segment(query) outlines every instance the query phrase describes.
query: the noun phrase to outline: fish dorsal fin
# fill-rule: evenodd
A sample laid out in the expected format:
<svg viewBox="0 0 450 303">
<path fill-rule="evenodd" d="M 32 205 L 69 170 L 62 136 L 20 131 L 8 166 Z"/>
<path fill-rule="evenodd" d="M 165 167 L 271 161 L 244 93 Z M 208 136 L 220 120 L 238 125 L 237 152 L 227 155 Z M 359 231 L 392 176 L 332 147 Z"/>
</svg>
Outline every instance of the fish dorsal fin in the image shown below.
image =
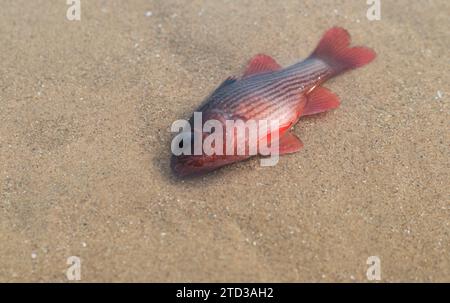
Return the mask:
<svg viewBox="0 0 450 303">
<path fill-rule="evenodd" d="M 231 76 L 226 79 L 217 87 L 216 91 L 233 83 L 237 81 L 237 77 L 233 76 Z"/>
<path fill-rule="evenodd" d="M 327 89 L 323 87 L 317 87 L 310 92 L 307 96 L 307 102 L 303 112 L 302 116 L 315 114 L 327 111 L 328 110 L 336 108 L 341 104 L 337 96 Z"/>
<path fill-rule="evenodd" d="M 211 105 L 211 99 L 215 99 L 220 98 L 220 95 L 223 94 L 224 88 L 225 88 L 238 80 L 238 78 L 234 76 L 231 76 L 226 79 L 208 96 L 197 109 L 196 111 L 198 112 L 202 112 L 207 110 Z M 191 120 L 188 122 L 192 122 Z"/>
<path fill-rule="evenodd" d="M 271 71 L 275 71 L 281 69 L 281 66 L 271 57 L 267 55 L 261 54 L 257 54 L 259 55 L 254 56 L 249 62 L 247 67 L 244 73 L 243 77 L 247 77 L 251 75 L 267 72 Z"/>
<path fill-rule="evenodd" d="M 234 76 L 230 76 L 221 83 L 211 94 L 211 96 L 215 95 L 220 94 L 221 90 L 229 85 L 230 85 L 237 81 L 238 79 L 238 78 Z"/>
</svg>

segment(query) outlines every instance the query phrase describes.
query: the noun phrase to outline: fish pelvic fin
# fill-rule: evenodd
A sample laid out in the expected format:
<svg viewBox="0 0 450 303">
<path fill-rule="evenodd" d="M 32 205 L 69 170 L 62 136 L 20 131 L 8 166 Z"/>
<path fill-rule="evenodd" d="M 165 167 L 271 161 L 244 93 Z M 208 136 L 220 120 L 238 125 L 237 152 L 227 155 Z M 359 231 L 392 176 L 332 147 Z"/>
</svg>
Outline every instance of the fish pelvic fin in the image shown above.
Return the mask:
<svg viewBox="0 0 450 303">
<path fill-rule="evenodd" d="M 356 47 L 349 47 L 350 43 L 350 35 L 345 29 L 338 27 L 333 27 L 325 33 L 314 51 L 310 56 L 310 58 L 317 58 L 328 64 L 332 70 L 332 74 L 335 75 L 363 66 L 371 62 L 376 57 L 376 53 L 370 48 L 358 46 Z"/>
</svg>

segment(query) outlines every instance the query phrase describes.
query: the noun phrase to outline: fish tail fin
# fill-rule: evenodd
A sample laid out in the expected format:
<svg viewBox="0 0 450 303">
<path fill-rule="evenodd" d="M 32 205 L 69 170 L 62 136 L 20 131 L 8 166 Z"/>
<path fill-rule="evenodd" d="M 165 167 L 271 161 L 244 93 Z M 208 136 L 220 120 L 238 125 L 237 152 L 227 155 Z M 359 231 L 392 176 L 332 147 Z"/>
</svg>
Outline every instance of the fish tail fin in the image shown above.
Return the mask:
<svg viewBox="0 0 450 303">
<path fill-rule="evenodd" d="M 349 47 L 350 43 L 350 35 L 345 29 L 338 27 L 333 27 L 326 32 L 322 38 L 314 51 L 310 56 L 310 58 L 317 58 L 325 62 L 333 71 L 333 75 L 343 73 L 349 70 L 364 66 L 372 61 L 376 57 L 376 53 L 372 49 L 364 47 Z"/>
</svg>

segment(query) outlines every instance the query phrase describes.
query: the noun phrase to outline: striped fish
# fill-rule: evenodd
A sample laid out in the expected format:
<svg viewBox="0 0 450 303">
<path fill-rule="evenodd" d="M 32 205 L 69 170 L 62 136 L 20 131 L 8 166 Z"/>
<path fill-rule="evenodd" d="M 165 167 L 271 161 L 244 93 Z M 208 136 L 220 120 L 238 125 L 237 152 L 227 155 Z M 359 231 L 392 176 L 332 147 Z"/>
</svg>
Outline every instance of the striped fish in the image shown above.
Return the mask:
<svg viewBox="0 0 450 303">
<path fill-rule="evenodd" d="M 278 121 L 278 147 L 277 151 L 279 155 L 297 152 L 304 144 L 288 130 L 303 116 L 324 112 L 338 107 L 340 103 L 338 97 L 320 85 L 332 77 L 367 64 L 377 56 L 373 50 L 363 47 L 350 47 L 350 36 L 345 29 L 334 27 L 327 31 L 312 54 L 306 59 L 283 69 L 273 58 L 266 55 L 260 54 L 251 59 L 242 77 L 229 77 L 210 95 L 196 111 L 202 113 L 203 122 L 213 119 L 219 121 L 225 125 L 225 120 L 240 120 L 244 121 L 255 120 Z M 195 175 L 211 171 L 222 166 L 249 158 L 251 154 L 231 155 L 225 155 L 218 153 L 210 155 L 203 153 L 199 155 L 172 155 L 171 165 L 174 172 L 179 176 Z M 184 137 L 186 141 L 181 144 L 193 144 L 195 132 L 200 132 L 203 139 L 210 135 L 201 129 L 195 129 L 193 117 L 190 122 L 193 127 L 193 131 Z M 263 132 L 258 134 L 258 140 L 269 137 L 270 133 Z M 227 149 L 224 142 L 223 150 Z M 237 142 L 236 137 L 233 143 Z"/>
</svg>

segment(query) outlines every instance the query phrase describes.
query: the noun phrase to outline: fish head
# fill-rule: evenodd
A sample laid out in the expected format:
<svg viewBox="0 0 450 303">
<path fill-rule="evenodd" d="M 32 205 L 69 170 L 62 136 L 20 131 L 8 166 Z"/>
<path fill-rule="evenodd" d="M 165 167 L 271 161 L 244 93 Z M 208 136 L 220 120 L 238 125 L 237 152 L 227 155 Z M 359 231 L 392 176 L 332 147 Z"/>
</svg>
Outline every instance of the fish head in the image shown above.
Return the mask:
<svg viewBox="0 0 450 303">
<path fill-rule="evenodd" d="M 181 135 L 183 139 L 180 143 L 180 148 L 183 148 L 184 142 L 190 143 L 190 152 L 178 155 L 172 154 L 171 161 L 171 168 L 175 175 L 179 177 L 184 177 L 204 175 L 205 174 L 223 166 L 242 160 L 243 156 L 235 155 L 225 155 L 225 153 L 219 154 L 214 153 L 212 154 L 207 154 L 202 148 L 200 153 L 196 153 L 194 149 L 195 139 L 195 131 L 182 133 Z M 203 136 L 203 140 L 212 134 L 203 132 L 203 133 L 197 135 Z"/>
</svg>

